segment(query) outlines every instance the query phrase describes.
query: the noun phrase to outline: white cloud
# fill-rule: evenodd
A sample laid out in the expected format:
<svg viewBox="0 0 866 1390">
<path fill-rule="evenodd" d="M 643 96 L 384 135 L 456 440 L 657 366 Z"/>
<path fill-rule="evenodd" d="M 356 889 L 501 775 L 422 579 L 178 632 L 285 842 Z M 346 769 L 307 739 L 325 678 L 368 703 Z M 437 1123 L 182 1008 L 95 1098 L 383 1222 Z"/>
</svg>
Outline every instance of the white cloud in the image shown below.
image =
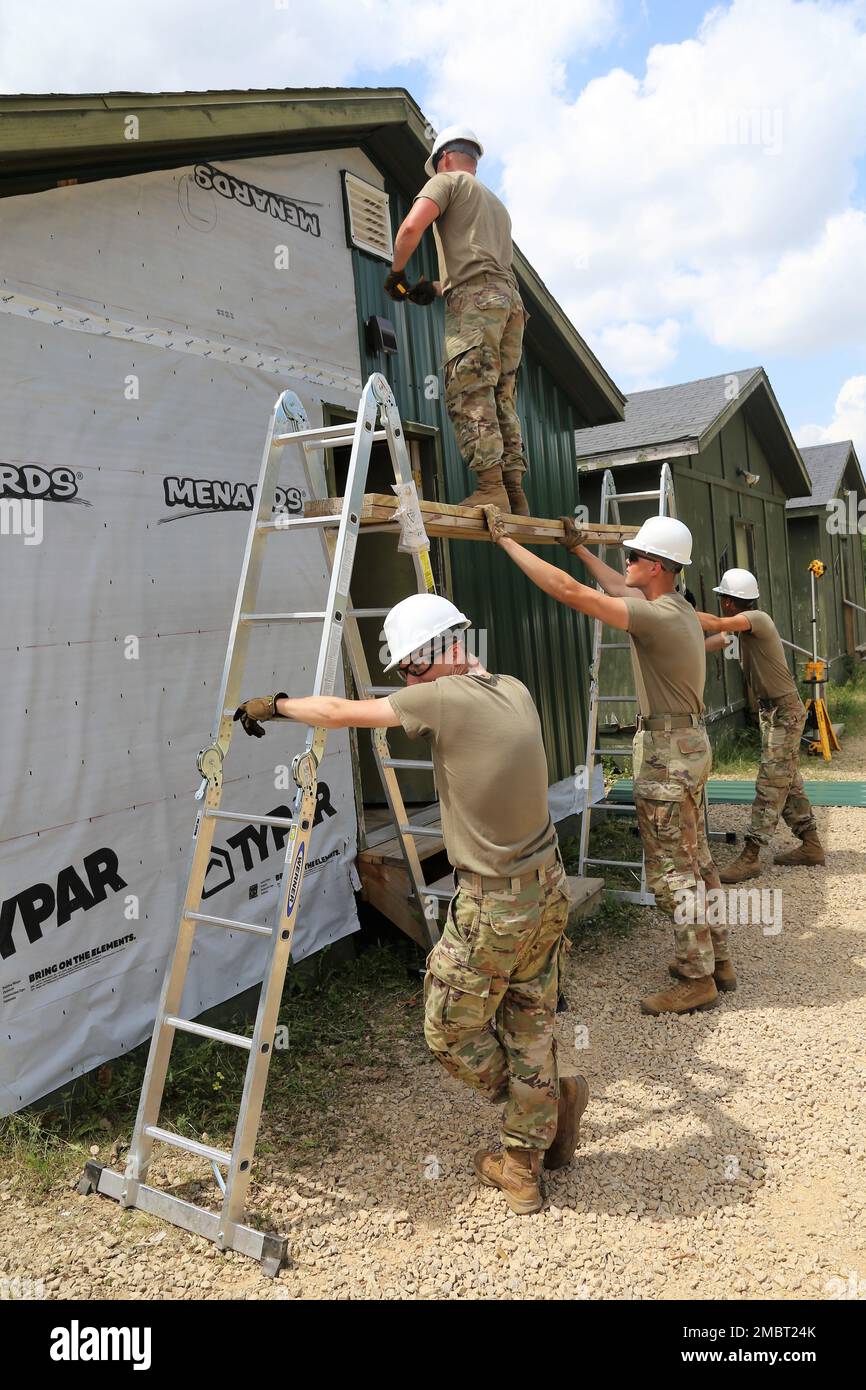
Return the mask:
<svg viewBox="0 0 866 1390">
<path fill-rule="evenodd" d="M 669 318 L 654 327 L 636 322 L 620 323 L 609 325 L 590 338 L 590 346 L 616 381 L 627 383 L 629 392 L 652 388 L 664 384 L 664 371 L 675 361 L 680 333 L 680 325 L 673 319 Z"/>
<path fill-rule="evenodd" d="M 866 466 L 866 375 L 855 375 L 844 382 L 836 398 L 834 416 L 829 425 L 805 424 L 793 432 L 798 445 L 805 446 L 848 440 L 853 440 L 861 465 Z"/>
</svg>

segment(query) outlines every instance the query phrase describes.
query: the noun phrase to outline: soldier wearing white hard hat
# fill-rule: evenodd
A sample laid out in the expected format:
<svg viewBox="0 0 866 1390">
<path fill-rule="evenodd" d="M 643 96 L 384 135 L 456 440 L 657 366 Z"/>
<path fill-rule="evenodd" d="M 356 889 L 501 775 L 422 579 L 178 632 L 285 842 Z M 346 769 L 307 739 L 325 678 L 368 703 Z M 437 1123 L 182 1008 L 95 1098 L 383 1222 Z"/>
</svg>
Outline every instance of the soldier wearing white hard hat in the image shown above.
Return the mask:
<svg viewBox="0 0 866 1390">
<path fill-rule="evenodd" d="M 284 693 L 244 702 L 234 715 L 250 735 L 263 736 L 263 720 L 287 719 L 325 728 L 384 728 L 401 726 L 410 738 L 429 736 L 440 801 L 443 840 L 458 881 L 441 938 L 428 958 L 425 985 L 425 1036 L 435 1056 L 449 1072 L 503 1107 L 500 1152 L 480 1151 L 475 1158 L 475 1171 L 485 1184 L 501 1189 L 513 1211 L 526 1215 L 542 1207 L 541 1168 L 565 1167 L 574 1154 L 589 1090 L 583 1076 L 559 1077 L 553 1023 L 559 994 L 559 964 L 569 907 L 568 886 L 548 805 L 548 773 L 539 718 L 528 689 L 514 677 L 489 673 L 467 650 L 464 634 L 470 620 L 448 600 L 432 594 L 414 594 L 393 607 L 383 622 L 388 649 L 386 671 L 396 670 L 407 686 L 379 699 L 289 698 Z"/>
<path fill-rule="evenodd" d="M 538 557 L 505 534 L 503 519 L 495 507 L 484 509 L 492 537 L 542 590 L 576 610 L 629 634 L 640 711 L 633 746 L 634 796 L 645 858 L 647 880 L 659 908 L 674 919 L 675 959 L 669 968 L 676 983 L 641 1000 L 641 1011 L 654 1015 L 714 1007 L 719 992 L 736 986 L 726 930 L 705 924 L 699 905 L 698 883 L 710 889 L 721 886 L 706 839 L 703 798 L 712 760 L 704 719 L 705 650 L 702 631 L 692 607 L 676 587 L 677 575 L 691 561 L 692 537 L 684 523 L 666 516 L 649 517 L 628 545 L 625 578 L 588 551 L 571 518 L 563 518 L 566 534 L 562 544 L 580 559 L 606 592 L 602 594 Z"/>
<path fill-rule="evenodd" d="M 395 238 L 392 268 L 384 287 L 392 298 L 429 306 L 441 294 L 445 300 L 444 366 L 445 401 L 461 454 L 477 486 L 462 505 L 497 504 L 504 511 L 527 515 L 530 509 L 521 483 L 527 464 L 516 406 L 516 385 L 526 318 L 514 271 L 510 216 L 501 201 L 476 176 L 477 164 L 483 153 L 481 142 L 469 127 L 453 124 L 439 133 L 425 167 L 429 180 L 419 191 Z M 405 269 L 428 227 L 432 227 L 439 262 L 439 280 L 410 282 Z"/>
<path fill-rule="evenodd" d="M 722 650 L 732 635 L 737 636 L 742 672 L 758 704 L 762 746 L 750 823 L 741 855 L 719 873 L 722 883 L 737 883 L 760 875 L 760 849 L 768 845 L 781 816 L 801 843 L 796 849 L 774 855 L 776 865 L 821 865 L 826 863 L 812 807 L 805 793 L 799 769 L 799 753 L 807 714 L 788 666 L 779 633 L 769 614 L 758 609 L 759 589 L 756 577 L 747 569 L 727 569 L 714 592 L 720 595 L 721 618 L 700 611 L 697 616 L 706 635 L 707 651 Z"/>
</svg>

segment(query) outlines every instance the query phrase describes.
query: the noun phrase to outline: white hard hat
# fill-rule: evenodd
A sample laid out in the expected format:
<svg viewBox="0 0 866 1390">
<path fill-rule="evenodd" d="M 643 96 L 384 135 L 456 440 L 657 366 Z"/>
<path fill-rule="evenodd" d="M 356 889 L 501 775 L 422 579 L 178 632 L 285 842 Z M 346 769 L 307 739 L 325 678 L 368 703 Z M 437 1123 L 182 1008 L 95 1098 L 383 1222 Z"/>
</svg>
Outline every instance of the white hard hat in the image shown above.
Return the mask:
<svg viewBox="0 0 866 1390">
<path fill-rule="evenodd" d="M 691 532 L 683 523 L 672 517 L 656 515 L 645 521 L 633 539 L 624 543 L 625 549 L 642 551 L 655 558 L 672 560 L 679 565 L 691 564 L 692 538 Z"/>
<path fill-rule="evenodd" d="M 470 620 L 447 599 L 433 594 L 414 594 L 401 601 L 390 610 L 384 621 L 384 630 L 390 659 L 384 670 L 389 671 L 407 657 L 421 649 L 435 638 L 452 629 L 459 630 L 468 627 Z"/>
<path fill-rule="evenodd" d="M 476 134 L 469 127 L 458 125 L 452 125 L 447 127 L 437 136 L 430 156 L 425 164 L 425 172 L 431 177 L 436 173 L 434 161 L 437 155 L 446 145 L 454 141 L 465 141 L 477 146 L 479 159 L 484 154 L 483 148 Z"/>
<path fill-rule="evenodd" d="M 734 568 L 726 570 L 719 584 L 712 592 L 744 600 L 756 600 L 759 596 L 759 590 L 757 581 L 754 575 L 746 569 Z"/>
</svg>

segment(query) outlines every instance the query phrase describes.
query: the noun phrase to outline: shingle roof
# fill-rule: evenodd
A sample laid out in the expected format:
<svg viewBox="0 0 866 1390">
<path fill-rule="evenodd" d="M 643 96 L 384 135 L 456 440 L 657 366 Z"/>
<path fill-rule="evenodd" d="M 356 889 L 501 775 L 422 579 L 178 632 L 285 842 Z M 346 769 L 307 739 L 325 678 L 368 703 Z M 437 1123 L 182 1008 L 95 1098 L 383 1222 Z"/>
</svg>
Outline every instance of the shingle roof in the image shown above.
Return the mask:
<svg viewBox="0 0 866 1390">
<path fill-rule="evenodd" d="M 740 392 L 762 370 L 760 366 L 739 371 L 656 389 L 633 393 L 626 398 L 624 421 L 576 431 L 577 460 L 610 452 L 698 439 L 731 404 L 731 378 L 736 378 Z"/>
<path fill-rule="evenodd" d="M 850 440 L 801 448 L 801 454 L 808 470 L 812 484 L 812 495 L 788 499 L 785 508 L 792 509 L 814 506 L 823 506 L 836 494 L 849 457 L 853 450 L 853 444 Z"/>
</svg>

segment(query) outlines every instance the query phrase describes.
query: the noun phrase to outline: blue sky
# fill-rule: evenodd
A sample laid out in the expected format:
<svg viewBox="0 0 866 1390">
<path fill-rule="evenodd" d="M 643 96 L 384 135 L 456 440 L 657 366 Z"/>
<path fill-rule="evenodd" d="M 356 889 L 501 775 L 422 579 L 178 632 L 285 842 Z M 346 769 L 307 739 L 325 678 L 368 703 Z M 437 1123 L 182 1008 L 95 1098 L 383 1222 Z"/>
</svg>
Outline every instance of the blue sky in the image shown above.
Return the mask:
<svg viewBox="0 0 866 1390">
<path fill-rule="evenodd" d="M 573 0 L 534 6 L 517 0 L 316 0 L 140 0 L 132 7 L 112 1 L 5 0 L 0 15 L 0 89 L 6 92 L 180 90 L 306 86 L 405 86 L 436 127 L 463 120 L 476 128 L 488 151 L 479 172 L 504 198 L 512 214 L 516 240 L 618 384 L 628 391 L 762 364 L 800 443 L 852 436 L 866 457 L 866 0 L 727 0 L 714 6 L 691 0 Z"/>
</svg>

